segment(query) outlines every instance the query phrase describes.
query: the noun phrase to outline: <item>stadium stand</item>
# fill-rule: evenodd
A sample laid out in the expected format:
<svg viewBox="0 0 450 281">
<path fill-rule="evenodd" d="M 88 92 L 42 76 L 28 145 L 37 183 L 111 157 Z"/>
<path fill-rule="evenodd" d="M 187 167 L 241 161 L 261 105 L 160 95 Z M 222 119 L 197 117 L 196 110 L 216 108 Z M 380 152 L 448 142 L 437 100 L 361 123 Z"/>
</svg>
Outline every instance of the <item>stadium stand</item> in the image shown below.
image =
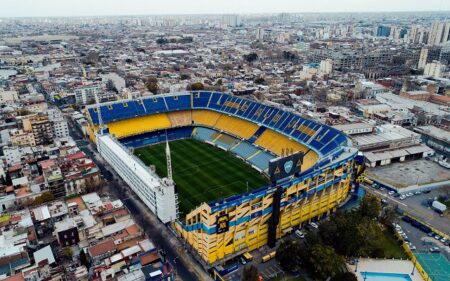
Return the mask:
<svg viewBox="0 0 450 281">
<path fill-rule="evenodd" d="M 244 159 L 246 159 L 257 152 L 258 150 L 256 147 L 244 141 L 242 141 L 236 146 L 231 149 L 231 151 L 239 156 Z"/>
<path fill-rule="evenodd" d="M 186 126 L 190 126 L 192 123 L 191 111 L 176 111 L 174 112 L 170 112 L 166 114 L 168 115 L 171 125 L 172 123 L 172 127 L 179 127 Z"/>
<path fill-rule="evenodd" d="M 303 151 L 307 151 L 307 148 L 301 144 L 292 140 L 281 134 L 271 130 L 267 129 L 261 135 L 254 143 L 258 145 L 267 149 L 280 157 L 284 151 L 285 156 L 287 153 L 294 152 Z"/>
<path fill-rule="evenodd" d="M 119 138 L 135 135 L 157 130 L 170 128 L 171 124 L 169 119 L 165 113 L 160 113 L 162 114 L 157 114 L 139 117 L 123 120 L 112 122 L 108 124 L 109 132 Z"/>
<path fill-rule="evenodd" d="M 228 135 L 220 133 L 216 133 L 218 134 L 213 135 L 214 143 L 224 149 L 229 150 L 237 141 L 237 139 Z"/>
<path fill-rule="evenodd" d="M 192 112 L 192 119 L 194 124 L 205 125 L 203 126 L 213 127 L 216 123 L 221 114 L 213 111 L 205 110 L 196 110 Z"/>
<path fill-rule="evenodd" d="M 249 162 L 260 169 L 262 171 L 266 171 L 268 168 L 270 158 L 271 159 L 275 157 L 266 152 L 262 151 L 260 151 L 260 152 L 254 155 L 249 158 L 248 159 Z"/>
<path fill-rule="evenodd" d="M 170 141 L 174 140 L 185 139 L 191 138 L 193 131 L 193 127 L 183 127 L 181 128 L 177 128 L 165 130 L 161 130 L 128 137 L 122 138 L 121 141 L 125 146 L 135 148 L 151 145 L 167 141 L 166 139 Z"/>
<path fill-rule="evenodd" d="M 258 125 L 238 118 L 222 114 L 218 119 L 218 120 L 214 126 L 215 127 L 226 132 L 244 139 L 250 138 L 258 129 Z"/>
<path fill-rule="evenodd" d="M 217 132 L 211 129 L 200 127 L 194 129 L 193 136 L 198 139 L 203 141 L 207 141 L 212 142 L 213 140 L 213 135 L 217 134 L 215 133 Z"/>
<path fill-rule="evenodd" d="M 260 126 L 257 130 L 248 140 L 250 143 L 254 143 L 258 137 L 262 135 L 261 134 L 266 130 L 266 127 L 262 126 Z"/>
</svg>

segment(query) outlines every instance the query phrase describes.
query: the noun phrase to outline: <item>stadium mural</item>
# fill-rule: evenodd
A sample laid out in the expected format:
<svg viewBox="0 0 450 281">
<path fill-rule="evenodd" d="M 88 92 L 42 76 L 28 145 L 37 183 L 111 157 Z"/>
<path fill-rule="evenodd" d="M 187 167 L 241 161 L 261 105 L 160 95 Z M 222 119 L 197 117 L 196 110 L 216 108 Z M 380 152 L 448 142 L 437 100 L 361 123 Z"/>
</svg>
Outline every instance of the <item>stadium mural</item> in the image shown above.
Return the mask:
<svg viewBox="0 0 450 281">
<path fill-rule="evenodd" d="M 357 151 L 349 146 L 347 137 L 335 129 L 305 118 L 290 111 L 223 93 L 202 91 L 154 96 L 135 100 L 126 100 L 90 106 L 86 113 L 90 122 L 91 136 L 101 127 L 107 127 L 110 135 L 116 138 L 126 147 L 135 149 L 133 154 L 148 165 L 155 165 L 157 175 L 165 177 L 165 167 L 164 141 L 170 141 L 173 175 L 178 196 L 178 217 L 173 219 L 173 225 L 178 232 L 197 252 L 204 262 L 212 266 L 265 245 L 273 246 L 276 239 L 311 221 L 333 212 L 348 196 L 355 174 Z"/>
</svg>

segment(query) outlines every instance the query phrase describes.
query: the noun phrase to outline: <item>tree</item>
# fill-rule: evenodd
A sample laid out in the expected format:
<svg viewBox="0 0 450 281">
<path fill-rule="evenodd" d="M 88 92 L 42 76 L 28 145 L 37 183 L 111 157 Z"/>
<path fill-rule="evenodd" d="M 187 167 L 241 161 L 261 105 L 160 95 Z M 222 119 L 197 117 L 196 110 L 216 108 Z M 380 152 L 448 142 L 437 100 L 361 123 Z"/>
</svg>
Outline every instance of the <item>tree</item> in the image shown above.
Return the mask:
<svg viewBox="0 0 450 281">
<path fill-rule="evenodd" d="M 384 224 L 385 225 L 389 227 L 392 227 L 392 224 L 397 215 L 395 210 L 396 208 L 397 207 L 389 206 L 385 206 L 387 207 L 383 208 L 381 216 L 382 221 Z"/>
<path fill-rule="evenodd" d="M 12 186 L 12 179 L 9 173 L 7 173 L 6 176 L 5 181 L 7 186 Z"/>
<path fill-rule="evenodd" d="M 316 276 L 323 280 L 327 279 L 329 277 L 333 277 L 338 274 L 341 270 L 342 266 L 344 263 L 344 258 L 336 253 L 334 249 L 330 246 L 325 245 L 321 244 L 315 244 L 311 249 L 310 260 L 311 264 L 314 268 L 314 273 L 315 271 Z"/>
<path fill-rule="evenodd" d="M 84 250 L 82 249 L 80 252 L 79 260 L 80 258 L 80 263 L 88 268 L 89 268 L 89 263 L 86 255 Z"/>
<path fill-rule="evenodd" d="M 64 257 L 68 258 L 66 259 L 71 259 L 73 255 L 73 252 L 71 248 L 69 247 L 65 247 L 67 248 L 64 248 L 62 252 L 63 252 Z"/>
<path fill-rule="evenodd" d="M 299 243 L 294 240 L 283 240 L 278 247 L 276 253 L 276 259 L 285 271 L 293 271 L 299 266 L 301 262 L 299 254 L 302 250 Z"/>
<path fill-rule="evenodd" d="M 156 41 L 157 44 L 161 45 L 169 43 L 168 39 L 164 38 L 158 38 Z"/>
<path fill-rule="evenodd" d="M 55 198 L 53 193 L 49 191 L 45 192 L 43 192 L 40 196 L 36 197 L 33 202 L 34 205 L 39 205 L 48 202 L 55 200 L 53 199 Z"/>
<path fill-rule="evenodd" d="M 258 55 L 255 53 L 252 53 L 244 55 L 244 59 L 249 63 L 251 63 L 257 60 L 258 59 Z"/>
<path fill-rule="evenodd" d="M 381 208 L 381 204 L 379 199 L 372 195 L 366 195 L 361 202 L 360 207 L 360 212 L 362 216 L 367 217 L 373 219 L 377 218 L 380 216 Z"/>
<path fill-rule="evenodd" d="M 258 272 L 257 268 L 253 265 L 252 265 L 245 267 L 242 274 L 241 281 L 258 281 Z"/>
<path fill-rule="evenodd" d="M 354 273 L 350 272 L 345 272 L 343 273 L 338 273 L 335 277 L 330 280 L 332 281 L 357 281 L 357 278 Z"/>
<path fill-rule="evenodd" d="M 148 90 L 154 94 L 157 94 L 159 89 L 158 81 L 157 78 L 153 77 L 149 77 L 146 82 L 145 84 Z"/>
<path fill-rule="evenodd" d="M 222 79 L 218 79 L 216 85 L 221 86 L 223 85 L 223 83 Z"/>
<path fill-rule="evenodd" d="M 264 78 L 263 77 L 259 77 L 255 79 L 254 82 L 256 84 L 265 84 L 266 82 Z"/>
<path fill-rule="evenodd" d="M 190 85 L 188 85 L 187 90 L 196 91 L 204 90 L 205 88 L 203 84 L 204 83 L 199 82 L 195 82 Z"/>
</svg>

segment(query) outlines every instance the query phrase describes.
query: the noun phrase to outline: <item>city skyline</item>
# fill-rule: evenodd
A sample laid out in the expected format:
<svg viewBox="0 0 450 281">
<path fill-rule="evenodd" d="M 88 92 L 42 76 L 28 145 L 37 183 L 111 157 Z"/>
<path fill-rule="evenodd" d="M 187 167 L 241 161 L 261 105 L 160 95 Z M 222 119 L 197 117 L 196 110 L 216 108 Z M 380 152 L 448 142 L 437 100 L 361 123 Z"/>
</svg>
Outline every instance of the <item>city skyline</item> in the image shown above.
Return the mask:
<svg viewBox="0 0 450 281">
<path fill-rule="evenodd" d="M 315 13 L 348 12 L 352 13 L 371 12 L 403 12 L 426 11 L 450 11 L 450 2 L 442 0 L 418 1 L 399 0 L 394 2 L 386 0 L 371 1 L 343 0 L 339 1 L 325 0 L 319 0 L 314 2 L 286 0 L 260 2 L 255 0 L 215 0 L 212 6 L 211 1 L 201 0 L 186 1 L 178 0 L 168 0 L 163 3 L 150 0 L 132 0 L 125 4 L 119 0 L 98 0 L 94 1 L 82 0 L 64 0 L 60 1 L 44 0 L 33 1 L 29 0 L 6 0 L 1 4 L 0 17 L 55 17 L 88 16 L 141 15 L 163 15 L 186 14 L 228 14 L 232 13 L 240 14 L 275 13 L 285 12 L 296 13 Z"/>
</svg>

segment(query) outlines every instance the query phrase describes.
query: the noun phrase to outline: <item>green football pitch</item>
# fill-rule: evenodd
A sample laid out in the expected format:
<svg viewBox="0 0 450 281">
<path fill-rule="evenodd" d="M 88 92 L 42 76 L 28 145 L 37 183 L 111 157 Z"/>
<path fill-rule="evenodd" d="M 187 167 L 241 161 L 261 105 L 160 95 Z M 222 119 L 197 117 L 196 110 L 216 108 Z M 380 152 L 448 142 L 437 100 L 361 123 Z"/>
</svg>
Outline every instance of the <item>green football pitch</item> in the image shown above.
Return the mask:
<svg viewBox="0 0 450 281">
<path fill-rule="evenodd" d="M 265 185 L 269 184 L 268 179 L 255 170 L 249 165 L 229 153 L 220 149 L 196 140 L 189 139 L 170 142 L 171 155 L 173 172 L 173 178 L 175 182 L 179 200 L 179 206 L 180 216 L 183 217 L 190 211 L 204 202 L 208 203 L 220 199 L 246 192 L 248 183 L 248 191 L 252 191 Z M 141 148 L 135 150 L 134 154 L 140 158 L 146 165 L 154 164 L 158 175 L 163 177 L 167 176 L 165 148 L 165 143 L 155 145 Z"/>
</svg>

